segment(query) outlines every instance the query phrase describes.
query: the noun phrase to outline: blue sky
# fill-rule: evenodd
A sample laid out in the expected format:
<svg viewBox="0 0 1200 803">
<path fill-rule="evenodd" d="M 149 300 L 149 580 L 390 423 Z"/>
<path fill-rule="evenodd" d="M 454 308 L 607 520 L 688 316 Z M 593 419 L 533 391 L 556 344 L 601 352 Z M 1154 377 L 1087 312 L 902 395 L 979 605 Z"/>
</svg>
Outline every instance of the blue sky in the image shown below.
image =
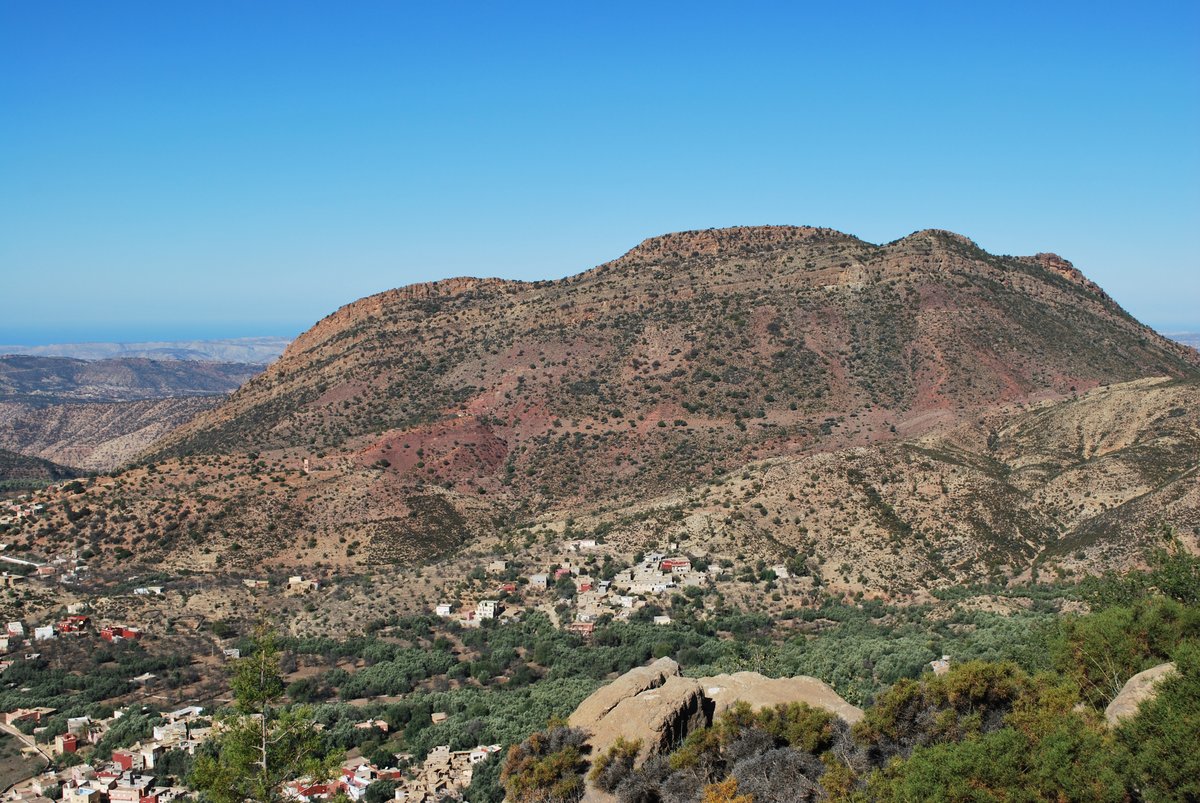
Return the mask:
<svg viewBox="0 0 1200 803">
<path fill-rule="evenodd" d="M 1200 3 L 627 3 L 173 2 L 0 3 L 0 343 L 294 334 L 346 301 L 407 283 L 459 274 L 552 279 L 614 258 L 646 237 L 674 230 L 761 223 L 827 225 L 881 243 L 930 226 L 960 231 L 996 253 L 1055 251 L 1069 258 L 1139 318 L 1164 329 L 1200 328 Z"/>
</svg>

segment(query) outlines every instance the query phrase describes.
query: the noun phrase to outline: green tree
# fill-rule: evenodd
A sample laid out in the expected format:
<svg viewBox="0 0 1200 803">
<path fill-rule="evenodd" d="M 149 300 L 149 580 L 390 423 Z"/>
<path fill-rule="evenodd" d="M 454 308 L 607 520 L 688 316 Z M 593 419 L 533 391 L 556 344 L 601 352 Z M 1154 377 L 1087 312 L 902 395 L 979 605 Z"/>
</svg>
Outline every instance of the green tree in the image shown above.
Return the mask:
<svg viewBox="0 0 1200 803">
<path fill-rule="evenodd" d="M 220 719 L 217 735 L 196 758 L 189 781 L 211 803 L 242 803 L 247 800 L 269 803 L 282 799 L 280 788 L 286 782 L 303 776 L 326 778 L 333 770 L 326 758 L 320 733 L 315 729 L 312 710 L 305 706 L 282 707 L 279 703 L 285 692 L 279 672 L 279 652 L 272 634 L 265 632 L 259 635 L 257 650 L 251 655 L 234 663 L 232 683 L 236 709 Z"/>
</svg>

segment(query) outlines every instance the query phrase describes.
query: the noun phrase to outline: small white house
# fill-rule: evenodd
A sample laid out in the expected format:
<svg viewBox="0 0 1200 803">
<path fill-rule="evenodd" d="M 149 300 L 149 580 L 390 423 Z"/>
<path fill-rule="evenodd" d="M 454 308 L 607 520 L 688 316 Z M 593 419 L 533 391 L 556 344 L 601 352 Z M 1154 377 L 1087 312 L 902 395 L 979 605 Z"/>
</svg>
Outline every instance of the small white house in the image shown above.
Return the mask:
<svg viewBox="0 0 1200 803">
<path fill-rule="evenodd" d="M 435 611 L 436 615 L 440 617 L 447 617 L 451 616 L 453 609 L 452 603 L 444 603 L 436 606 Z"/>
<path fill-rule="evenodd" d="M 534 574 L 529 577 L 530 587 L 536 590 L 544 590 L 547 588 L 548 580 L 548 575 L 544 574 Z"/>
<path fill-rule="evenodd" d="M 570 552 L 595 550 L 597 547 L 597 541 L 594 539 L 580 539 L 574 541 L 568 542 L 567 547 Z"/>
<path fill-rule="evenodd" d="M 478 619 L 493 619 L 496 615 L 499 603 L 495 600 L 482 600 L 477 604 L 476 611 L 476 615 Z"/>
<path fill-rule="evenodd" d="M 34 632 L 34 639 L 37 641 L 51 640 L 55 638 L 55 634 L 54 627 L 50 625 L 35 627 Z"/>
<path fill-rule="evenodd" d="M 653 618 L 653 624 L 657 626 L 663 626 L 670 625 L 672 621 L 671 617 L 667 615 L 658 615 Z"/>
</svg>

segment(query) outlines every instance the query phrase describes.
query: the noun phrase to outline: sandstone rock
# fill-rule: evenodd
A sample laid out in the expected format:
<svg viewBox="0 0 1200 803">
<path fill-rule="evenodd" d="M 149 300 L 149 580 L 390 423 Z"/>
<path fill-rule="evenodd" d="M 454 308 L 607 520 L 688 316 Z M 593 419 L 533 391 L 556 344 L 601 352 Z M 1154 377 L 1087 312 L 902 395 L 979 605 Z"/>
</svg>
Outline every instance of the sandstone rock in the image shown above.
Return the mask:
<svg viewBox="0 0 1200 803">
<path fill-rule="evenodd" d="M 663 684 L 622 700 L 591 729 L 590 743 L 594 754 L 606 752 L 618 738 L 642 742 L 636 762 L 639 764 L 649 757 L 669 750 L 695 729 L 706 726 L 710 720 L 701 685 L 694 680 L 675 675 L 667 678 Z"/>
<path fill-rule="evenodd" d="M 1155 696 L 1155 688 L 1158 683 L 1175 672 L 1175 663 L 1166 663 L 1151 668 L 1137 674 L 1130 678 L 1105 710 L 1105 718 L 1110 726 L 1115 727 L 1123 720 L 1136 714 L 1139 706 L 1142 702 Z"/>
<path fill-rule="evenodd" d="M 663 685 L 669 677 L 678 676 L 680 672 L 678 664 L 670 658 L 661 658 L 647 666 L 634 668 L 595 692 L 583 701 L 571 715 L 568 722 L 570 726 L 591 730 L 622 701 Z"/>
<path fill-rule="evenodd" d="M 718 716 L 737 701 L 743 701 L 758 709 L 785 703 L 800 702 L 829 711 L 849 723 L 854 724 L 862 718 L 863 711 L 844 700 L 827 684 L 815 678 L 804 676 L 785 678 L 767 678 L 759 673 L 746 671 L 700 679 L 705 695 L 714 705 L 713 716 Z"/>
<path fill-rule="evenodd" d="M 668 751 L 695 730 L 710 725 L 715 717 L 738 701 L 745 701 L 755 709 L 787 703 L 802 702 L 829 711 L 852 724 L 862 718 L 863 712 L 843 699 L 828 685 L 812 677 L 768 678 L 756 672 L 741 672 L 697 679 L 683 678 L 675 661 L 663 658 L 648 666 L 633 669 L 587 698 L 569 718 L 569 725 L 589 731 L 593 755 L 604 753 L 620 738 L 641 742 L 638 765 L 651 756 Z"/>
</svg>

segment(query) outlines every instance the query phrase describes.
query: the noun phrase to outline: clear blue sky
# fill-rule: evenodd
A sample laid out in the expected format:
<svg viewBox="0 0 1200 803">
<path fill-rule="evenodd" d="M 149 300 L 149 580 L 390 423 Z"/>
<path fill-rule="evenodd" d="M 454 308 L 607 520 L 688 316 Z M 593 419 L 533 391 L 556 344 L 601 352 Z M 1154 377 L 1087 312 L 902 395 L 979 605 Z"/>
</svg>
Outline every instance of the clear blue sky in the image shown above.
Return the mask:
<svg viewBox="0 0 1200 803">
<path fill-rule="evenodd" d="M 615 257 L 647 236 L 674 230 L 760 223 L 828 225 L 880 243 L 926 227 L 951 228 L 1002 254 L 1053 250 L 1072 260 L 1141 319 L 1163 328 L 1200 328 L 1200 3 L 1169 3 L 602 3 L 200 2 L 11 2 L 0 5 L 0 343 L 296 333 L 345 302 L 393 286 L 457 274 L 546 279 L 570 274 Z"/>
</svg>

